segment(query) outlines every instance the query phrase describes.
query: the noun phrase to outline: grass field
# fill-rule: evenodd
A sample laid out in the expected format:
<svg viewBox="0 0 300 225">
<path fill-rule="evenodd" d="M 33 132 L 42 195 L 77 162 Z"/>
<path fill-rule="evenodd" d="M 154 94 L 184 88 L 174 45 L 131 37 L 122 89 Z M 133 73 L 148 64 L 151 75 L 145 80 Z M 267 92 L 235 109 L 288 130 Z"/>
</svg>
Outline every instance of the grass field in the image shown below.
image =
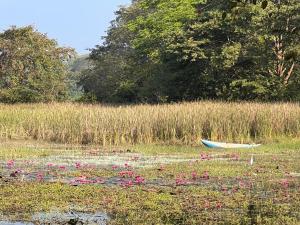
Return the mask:
<svg viewBox="0 0 300 225">
<path fill-rule="evenodd" d="M 300 104 L 285 103 L 269 104 L 247 103 L 196 102 L 189 103 L 162 105 L 152 105 L 122 106 L 118 107 L 91 105 L 65 104 L 0 105 L 0 137 L 7 139 L 32 139 L 62 143 L 95 144 L 105 146 L 113 146 L 117 145 L 165 143 L 174 144 L 197 144 L 202 137 L 216 140 L 246 142 L 258 141 L 265 142 L 284 137 L 300 137 Z"/>
<path fill-rule="evenodd" d="M 0 105 L 0 224 L 22 225 L 27 224 L 98 224 L 271 224 L 300 224 L 300 107 L 296 104 L 218 103 L 201 102 L 154 106 L 145 105 L 120 107 L 66 104 Z M 261 147 L 253 149 L 215 150 L 206 149 L 200 143 L 200 138 L 211 138 L 215 140 L 246 142 L 256 141 L 262 143 Z M 252 157 L 255 163 L 249 163 Z"/>
</svg>

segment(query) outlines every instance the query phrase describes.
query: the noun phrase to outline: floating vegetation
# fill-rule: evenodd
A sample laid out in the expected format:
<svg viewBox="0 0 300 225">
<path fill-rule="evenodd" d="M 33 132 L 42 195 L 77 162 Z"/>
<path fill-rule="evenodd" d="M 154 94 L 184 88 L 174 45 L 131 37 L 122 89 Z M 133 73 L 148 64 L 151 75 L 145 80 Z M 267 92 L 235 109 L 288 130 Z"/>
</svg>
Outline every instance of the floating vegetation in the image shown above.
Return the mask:
<svg viewBox="0 0 300 225">
<path fill-rule="evenodd" d="M 0 212 L 3 216 L 2 221 L 20 221 L 11 224 L 29 221 L 35 224 L 49 224 L 53 220 L 52 224 L 93 224 L 91 220 L 99 220 L 95 224 L 247 224 L 297 224 L 300 220 L 299 210 L 300 205 L 299 190 L 300 186 L 299 173 L 299 145 L 278 143 L 278 145 L 266 146 L 258 150 L 239 150 L 215 151 L 203 149 L 196 151 L 191 147 L 161 146 L 132 146 L 131 151 L 105 151 L 85 149 L 47 149 L 47 155 L 37 154 L 35 158 L 30 159 L 33 152 L 32 148 L 24 148 L 21 154 L 10 154 L 8 149 L 0 153 Z M 253 164 L 249 163 L 253 154 L 255 160 Z"/>
</svg>

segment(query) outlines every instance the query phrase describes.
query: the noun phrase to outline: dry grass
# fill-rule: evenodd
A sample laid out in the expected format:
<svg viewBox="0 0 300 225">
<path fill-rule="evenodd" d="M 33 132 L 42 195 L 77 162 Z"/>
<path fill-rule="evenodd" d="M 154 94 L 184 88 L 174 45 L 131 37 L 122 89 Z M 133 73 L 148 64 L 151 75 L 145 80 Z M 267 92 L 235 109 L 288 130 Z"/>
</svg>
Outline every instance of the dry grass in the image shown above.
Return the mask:
<svg viewBox="0 0 300 225">
<path fill-rule="evenodd" d="M 22 138 L 67 143 L 111 145 L 117 145 L 143 143 L 168 143 L 191 144 L 198 143 L 201 138 L 208 138 L 216 140 L 248 142 L 285 137 L 300 137 L 300 105 L 289 103 L 266 104 L 252 103 L 232 103 L 197 102 L 188 103 L 161 105 L 152 106 L 148 105 L 126 106 L 119 107 L 92 105 L 71 104 L 67 103 L 61 104 L 0 105 L 0 137 L 7 139 Z"/>
</svg>

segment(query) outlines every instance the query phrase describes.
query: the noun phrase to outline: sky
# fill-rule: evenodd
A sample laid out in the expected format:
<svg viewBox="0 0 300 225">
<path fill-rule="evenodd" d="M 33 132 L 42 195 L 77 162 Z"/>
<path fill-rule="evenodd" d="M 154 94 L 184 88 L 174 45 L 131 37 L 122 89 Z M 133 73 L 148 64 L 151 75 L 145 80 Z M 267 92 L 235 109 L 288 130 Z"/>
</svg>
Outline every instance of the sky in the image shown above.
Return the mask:
<svg viewBox="0 0 300 225">
<path fill-rule="evenodd" d="M 1 32 L 13 25 L 20 26 L 32 25 L 42 33 L 47 33 L 48 37 L 57 40 L 60 46 L 71 47 L 75 48 L 79 54 L 85 54 L 89 52 L 87 49 L 93 47 L 101 42 L 101 37 L 105 35 L 110 23 L 115 17 L 114 13 L 120 5 L 128 6 L 132 0 L 0 0 L 0 32 Z"/>
</svg>

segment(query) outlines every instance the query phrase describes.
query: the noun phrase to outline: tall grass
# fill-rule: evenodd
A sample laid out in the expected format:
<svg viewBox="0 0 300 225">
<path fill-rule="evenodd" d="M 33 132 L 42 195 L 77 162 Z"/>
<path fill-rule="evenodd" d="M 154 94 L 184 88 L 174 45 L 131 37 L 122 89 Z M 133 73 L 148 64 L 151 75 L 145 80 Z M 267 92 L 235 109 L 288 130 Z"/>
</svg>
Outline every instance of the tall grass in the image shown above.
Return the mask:
<svg viewBox="0 0 300 225">
<path fill-rule="evenodd" d="M 198 143 L 201 138 L 206 138 L 215 140 L 249 142 L 284 137 L 300 137 L 300 105 L 289 103 L 266 104 L 252 103 L 230 103 L 196 102 L 178 104 L 123 106 L 117 107 L 93 105 L 84 105 L 67 103 L 61 104 L 40 104 L 0 105 L 0 137 L 5 139 L 16 138 L 31 138 L 39 140 L 67 143 L 114 145 L 141 143 L 172 143 L 191 144 Z"/>
</svg>

